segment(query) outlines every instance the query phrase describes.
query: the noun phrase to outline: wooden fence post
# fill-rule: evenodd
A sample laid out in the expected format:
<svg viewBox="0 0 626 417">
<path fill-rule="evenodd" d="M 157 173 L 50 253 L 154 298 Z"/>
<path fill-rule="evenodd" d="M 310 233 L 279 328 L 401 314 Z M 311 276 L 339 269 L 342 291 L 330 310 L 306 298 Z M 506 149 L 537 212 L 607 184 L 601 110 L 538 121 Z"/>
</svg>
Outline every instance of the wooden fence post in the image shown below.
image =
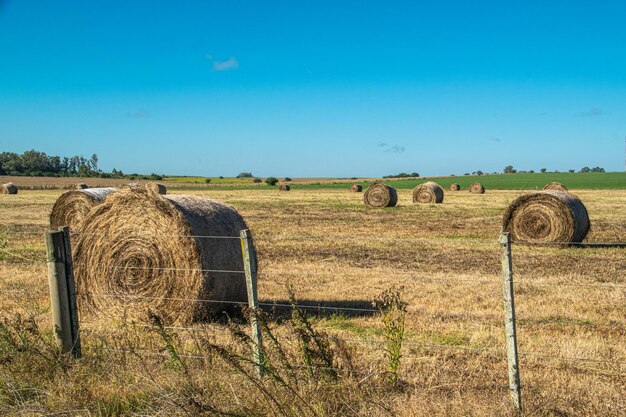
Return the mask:
<svg viewBox="0 0 626 417">
<path fill-rule="evenodd" d="M 253 355 L 257 374 L 261 377 L 264 373 L 264 358 L 262 348 L 262 334 L 260 325 L 258 321 L 258 307 L 256 259 L 256 254 L 252 247 L 252 236 L 249 230 L 245 229 L 240 232 L 242 253 L 246 282 L 248 300 L 248 304 L 250 309 L 250 318 L 252 330 L 253 350 Z"/>
<path fill-rule="evenodd" d="M 70 352 L 76 357 L 80 356 L 80 344 L 78 336 L 78 320 L 76 312 L 75 294 L 70 295 L 69 287 L 74 288 L 73 275 L 70 284 L 68 274 L 68 267 L 71 271 L 71 259 L 68 266 L 68 258 L 71 258 L 71 251 L 68 255 L 69 242 L 66 242 L 64 229 L 45 232 L 49 284 L 54 335 L 58 345 L 62 352 Z M 72 326 L 75 319 L 77 326 Z M 75 301 L 70 303 L 70 297 Z"/>
<path fill-rule="evenodd" d="M 69 312 L 71 317 L 71 328 L 73 344 L 73 348 L 72 352 L 75 357 L 81 357 L 81 345 L 79 327 L 79 321 L 77 304 L 76 299 L 76 294 L 71 246 L 70 234 L 70 230 L 68 226 L 65 226 L 59 229 L 64 233 L 65 249 L 66 279 L 67 284 Z"/>
<path fill-rule="evenodd" d="M 505 328 L 506 335 L 508 366 L 509 388 L 512 401 L 517 413 L 521 415 L 522 410 L 520 380 L 515 316 L 514 291 L 513 284 L 511 243 L 510 232 L 500 234 L 500 240 L 502 275 L 504 298 Z"/>
</svg>

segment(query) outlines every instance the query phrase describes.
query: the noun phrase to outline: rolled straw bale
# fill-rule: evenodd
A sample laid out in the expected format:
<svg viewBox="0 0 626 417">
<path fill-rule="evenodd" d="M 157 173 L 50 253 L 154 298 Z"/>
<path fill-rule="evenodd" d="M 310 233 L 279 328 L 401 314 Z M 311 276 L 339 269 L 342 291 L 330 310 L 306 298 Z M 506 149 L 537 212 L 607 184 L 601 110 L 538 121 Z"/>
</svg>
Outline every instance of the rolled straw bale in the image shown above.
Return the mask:
<svg viewBox="0 0 626 417">
<path fill-rule="evenodd" d="M 364 195 L 364 200 L 365 204 L 369 207 L 377 208 L 384 207 L 394 207 L 397 203 L 398 196 L 396 190 L 392 187 L 379 183 L 374 183 L 367 189 Z"/>
<path fill-rule="evenodd" d="M 148 309 L 168 322 L 184 323 L 206 319 L 226 309 L 232 309 L 247 300 L 247 296 L 239 233 L 248 226 L 233 207 L 218 201 L 187 195 L 159 195 L 142 188 L 125 189 L 110 195 L 103 203 L 91 210 L 75 246 L 74 269 L 80 305 L 86 313 L 118 318 L 123 314 L 134 319 L 145 319 Z"/>
<path fill-rule="evenodd" d="M 290 189 L 291 189 L 289 185 L 284 184 L 279 186 L 279 191 L 290 191 Z"/>
<path fill-rule="evenodd" d="M 87 189 L 89 188 L 87 184 L 83 183 L 77 183 L 79 184 L 74 184 L 72 188 L 76 190 L 82 190 Z"/>
<path fill-rule="evenodd" d="M 481 183 L 477 182 L 473 182 L 468 190 L 472 193 L 482 194 L 485 192 L 485 188 L 484 187 Z"/>
<path fill-rule="evenodd" d="M 159 183 L 151 182 L 146 185 L 147 189 L 152 191 L 158 194 L 164 195 L 167 194 L 167 189 L 165 185 Z"/>
<path fill-rule="evenodd" d="M 350 189 L 351 192 L 362 192 L 362 186 L 359 184 L 353 184 Z"/>
<path fill-rule="evenodd" d="M 50 226 L 53 228 L 64 226 L 69 226 L 71 231 L 80 231 L 84 222 L 86 216 L 93 207 L 99 204 L 110 194 L 117 189 L 108 187 L 106 188 L 95 188 L 80 190 L 67 191 L 58 198 L 53 206 L 50 216 Z"/>
<path fill-rule="evenodd" d="M 442 188 L 436 183 L 431 181 L 418 185 L 413 191 L 413 203 L 442 203 L 444 198 L 444 192 Z"/>
<path fill-rule="evenodd" d="M 510 232 L 512 240 L 534 243 L 557 243 L 580 242 L 585 238 L 590 226 L 587 210 L 581 201 L 576 197 L 566 192 L 554 190 L 547 190 L 523 195 L 514 200 L 505 212 L 502 227 L 503 231 Z"/>
<path fill-rule="evenodd" d="M 9 182 L 9 183 L 2 184 L 0 188 L 0 194 L 16 194 L 18 193 L 18 189 L 13 183 Z"/>
<path fill-rule="evenodd" d="M 556 190 L 561 191 L 568 192 L 568 188 L 566 186 L 559 182 L 550 182 L 543 187 L 543 190 Z"/>
<path fill-rule="evenodd" d="M 450 191 L 460 191 L 461 189 L 461 188 L 460 184 L 456 183 L 454 183 L 450 185 Z"/>
</svg>

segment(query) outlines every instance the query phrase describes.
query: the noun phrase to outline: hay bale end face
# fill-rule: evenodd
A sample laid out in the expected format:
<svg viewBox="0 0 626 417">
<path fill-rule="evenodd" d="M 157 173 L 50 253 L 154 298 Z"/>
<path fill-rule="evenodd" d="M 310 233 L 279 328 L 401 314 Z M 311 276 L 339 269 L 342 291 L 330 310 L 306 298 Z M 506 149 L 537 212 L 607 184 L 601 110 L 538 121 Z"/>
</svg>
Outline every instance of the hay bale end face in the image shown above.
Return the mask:
<svg viewBox="0 0 626 417">
<path fill-rule="evenodd" d="M 13 183 L 9 182 L 10 183 L 3 184 L 0 188 L 0 193 L 3 194 L 16 194 L 18 193 L 18 189 Z"/>
<path fill-rule="evenodd" d="M 110 194 L 117 189 L 108 187 L 106 188 L 93 188 L 89 189 L 68 191 L 61 195 L 56 201 L 50 214 L 50 227 L 55 228 L 65 226 L 69 226 L 71 231 L 80 231 L 87 215 L 92 208 L 101 203 Z"/>
<path fill-rule="evenodd" d="M 353 184 L 350 189 L 351 192 L 362 192 L 362 186 L 359 184 Z"/>
<path fill-rule="evenodd" d="M 290 191 L 291 187 L 288 185 L 284 184 L 279 186 L 279 191 Z"/>
<path fill-rule="evenodd" d="M 132 319 L 145 320 L 148 308 L 166 322 L 181 323 L 207 319 L 224 311 L 238 308 L 238 303 L 247 301 L 247 295 L 239 235 L 248 226 L 234 208 L 224 203 L 195 196 L 175 195 L 162 196 L 139 188 L 122 190 L 111 195 L 100 205 L 91 210 L 75 245 L 74 266 L 79 303 L 84 313 L 119 319 L 124 314 Z"/>
<path fill-rule="evenodd" d="M 444 196 L 444 191 L 437 183 L 433 182 L 427 182 L 417 186 L 413 191 L 412 195 L 414 203 L 436 203 L 438 204 L 443 202 Z"/>
<path fill-rule="evenodd" d="M 566 186 L 559 182 L 550 182 L 544 186 L 543 190 L 556 190 L 566 192 L 568 192 L 568 188 Z"/>
<path fill-rule="evenodd" d="M 461 189 L 461 188 L 460 184 L 456 183 L 454 183 L 450 185 L 450 191 L 460 191 Z"/>
<path fill-rule="evenodd" d="M 389 207 L 394 207 L 397 203 L 398 198 L 396 190 L 392 187 L 379 183 L 375 183 L 370 186 L 366 191 L 364 195 L 364 201 L 366 206 L 374 208 Z"/>
<path fill-rule="evenodd" d="M 165 185 L 158 183 L 151 182 L 146 185 L 146 188 L 151 191 L 161 195 L 166 195 L 167 193 L 167 189 Z"/>
<path fill-rule="evenodd" d="M 514 200 L 504 214 L 502 230 L 511 233 L 512 240 L 533 243 L 557 243 L 582 242 L 588 232 L 590 225 L 588 214 L 585 206 L 577 197 L 565 192 L 553 190 L 547 190 L 523 195 Z"/>
<path fill-rule="evenodd" d="M 468 190 L 472 193 L 479 194 L 483 194 L 485 193 L 485 189 L 483 185 L 482 184 L 478 182 L 473 182 Z"/>
</svg>

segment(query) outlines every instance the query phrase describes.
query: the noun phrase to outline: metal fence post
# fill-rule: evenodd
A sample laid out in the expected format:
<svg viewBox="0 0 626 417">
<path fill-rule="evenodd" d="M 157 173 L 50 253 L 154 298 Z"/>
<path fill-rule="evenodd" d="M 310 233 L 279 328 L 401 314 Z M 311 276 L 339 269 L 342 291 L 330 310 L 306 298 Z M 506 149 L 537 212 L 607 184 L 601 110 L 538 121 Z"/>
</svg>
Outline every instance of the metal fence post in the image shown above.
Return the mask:
<svg viewBox="0 0 626 417">
<path fill-rule="evenodd" d="M 504 298 L 505 328 L 506 335 L 508 366 L 509 390 L 514 407 L 519 415 L 522 409 L 517 341 L 516 328 L 512 264 L 511 243 L 510 232 L 500 234 L 500 240 L 502 275 Z"/>
<path fill-rule="evenodd" d="M 251 312 L 250 317 L 252 331 L 253 349 L 253 354 L 256 372 L 261 377 L 264 373 L 264 358 L 262 348 L 262 337 L 261 328 L 258 319 L 257 273 L 256 268 L 256 254 L 252 247 L 252 236 L 249 230 L 245 229 L 240 232 L 241 245 L 246 282 L 248 300 L 248 304 Z"/>
</svg>

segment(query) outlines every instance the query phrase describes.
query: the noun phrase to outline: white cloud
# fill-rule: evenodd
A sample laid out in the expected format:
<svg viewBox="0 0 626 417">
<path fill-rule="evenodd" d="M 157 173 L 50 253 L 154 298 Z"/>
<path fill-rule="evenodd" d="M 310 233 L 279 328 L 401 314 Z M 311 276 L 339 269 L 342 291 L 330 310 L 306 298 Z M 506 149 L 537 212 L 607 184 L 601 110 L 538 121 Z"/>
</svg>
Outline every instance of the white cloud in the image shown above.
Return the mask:
<svg viewBox="0 0 626 417">
<path fill-rule="evenodd" d="M 235 70 L 239 68 L 239 64 L 238 60 L 234 57 L 232 57 L 224 61 L 213 60 L 213 67 L 215 71 L 220 71 Z"/>
</svg>

